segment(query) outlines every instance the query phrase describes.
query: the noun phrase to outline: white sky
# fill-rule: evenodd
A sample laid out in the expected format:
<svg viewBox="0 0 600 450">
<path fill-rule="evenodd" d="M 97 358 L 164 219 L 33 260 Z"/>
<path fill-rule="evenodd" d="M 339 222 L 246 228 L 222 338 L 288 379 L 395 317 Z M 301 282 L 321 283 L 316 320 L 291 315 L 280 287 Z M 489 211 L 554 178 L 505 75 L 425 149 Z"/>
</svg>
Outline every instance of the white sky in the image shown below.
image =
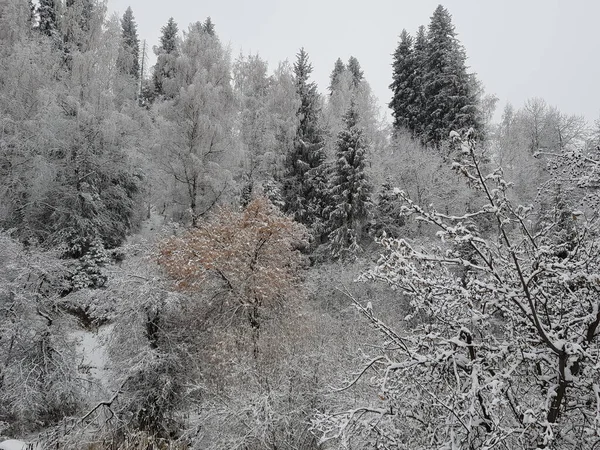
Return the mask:
<svg viewBox="0 0 600 450">
<path fill-rule="evenodd" d="M 308 0 L 291 2 L 282 0 L 208 0 L 200 1 L 178 0 L 163 1 L 133 0 L 108 0 L 109 11 L 121 14 L 131 5 L 137 23 L 140 39 L 146 39 L 150 47 L 157 45 L 161 28 L 172 15 L 182 31 L 188 24 L 211 16 L 221 41 L 231 46 L 233 59 L 242 51 L 257 53 L 274 68 L 280 60 L 294 60 L 298 49 L 303 46 L 309 54 L 314 68 L 313 76 L 321 92 L 325 92 L 335 60 L 340 56 L 345 62 L 351 55 L 357 57 L 380 104 L 385 110 L 391 96 L 388 86 L 391 81 L 391 57 L 403 27 L 413 35 L 420 24 L 427 26 L 439 0 Z M 442 3 L 450 12 L 460 40 L 466 48 L 470 70 L 477 73 L 489 93 L 496 94 L 500 99 L 497 118 L 507 101 L 518 107 L 529 97 L 541 97 L 565 113 L 584 115 L 589 122 L 600 117 L 600 34 L 597 23 L 600 17 L 600 0 L 447 0 Z"/>
</svg>

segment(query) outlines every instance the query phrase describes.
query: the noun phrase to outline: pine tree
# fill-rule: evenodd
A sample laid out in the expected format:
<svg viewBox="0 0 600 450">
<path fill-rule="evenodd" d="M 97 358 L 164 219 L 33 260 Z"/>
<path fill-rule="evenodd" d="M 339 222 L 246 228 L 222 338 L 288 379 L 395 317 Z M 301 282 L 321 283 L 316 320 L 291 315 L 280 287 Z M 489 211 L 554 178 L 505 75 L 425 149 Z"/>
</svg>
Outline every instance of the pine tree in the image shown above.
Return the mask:
<svg viewBox="0 0 600 450">
<path fill-rule="evenodd" d="M 353 55 L 349 59 L 347 67 L 348 71 L 352 74 L 352 78 L 354 87 L 358 87 L 363 79 L 365 73 L 361 69 L 360 63 L 358 61 Z"/>
<path fill-rule="evenodd" d="M 342 258 L 353 257 L 359 251 L 362 232 L 370 212 L 370 194 L 372 189 L 365 172 L 367 147 L 364 141 L 363 132 L 357 125 L 358 121 L 358 115 L 353 101 L 344 118 L 346 128 L 338 134 L 336 158 L 333 174 L 330 185 L 331 199 L 334 206 L 329 215 L 328 225 L 331 250 L 333 258 Z"/>
<path fill-rule="evenodd" d="M 346 69 L 346 67 L 340 57 L 335 63 L 334 68 L 330 76 L 330 86 L 329 84 L 330 95 L 333 94 L 339 82 L 340 77 Z"/>
<path fill-rule="evenodd" d="M 179 31 L 178 27 L 173 18 L 171 16 L 166 25 L 161 28 L 160 47 L 155 50 L 157 57 L 157 61 L 153 73 L 154 95 L 162 96 L 166 94 L 164 85 L 166 80 L 174 78 L 175 74 L 175 61 L 179 53 L 177 39 Z"/>
<path fill-rule="evenodd" d="M 389 104 L 394 118 L 394 128 L 397 130 L 402 129 L 406 129 L 414 132 L 416 127 L 416 121 L 413 115 L 413 108 L 419 94 L 419 89 L 415 84 L 415 57 L 413 45 L 413 38 L 404 29 L 400 36 L 400 41 L 393 55 L 393 81 L 389 88 L 393 91 L 392 100 Z"/>
<path fill-rule="evenodd" d="M 40 0 L 39 5 L 37 11 L 39 16 L 39 20 L 38 29 L 43 33 L 51 37 L 56 35 L 57 31 L 57 6 L 55 0 Z"/>
<path fill-rule="evenodd" d="M 139 42 L 137 30 L 137 25 L 135 21 L 131 7 L 128 7 L 121 20 L 122 36 L 122 45 L 124 56 L 120 61 L 119 68 L 125 73 L 127 73 L 137 79 L 140 77 L 139 50 Z"/>
<path fill-rule="evenodd" d="M 297 115 L 299 122 L 293 148 L 287 159 L 287 175 L 284 187 L 284 193 L 286 201 L 286 210 L 294 214 L 298 222 L 311 225 L 316 235 L 321 235 L 321 219 L 325 203 L 326 188 L 325 159 L 322 131 L 319 126 L 319 96 L 316 83 L 308 81 L 313 68 L 303 47 L 297 55 L 297 60 L 294 66 L 296 89 L 300 99 L 300 105 Z"/>
<path fill-rule="evenodd" d="M 423 132 L 422 139 L 425 143 L 430 143 L 438 147 L 442 141 L 447 139 L 450 131 L 458 131 L 470 128 L 480 130 L 482 126 L 478 119 L 476 95 L 473 91 L 473 81 L 466 69 L 466 57 L 465 50 L 456 37 L 455 27 L 452 23 L 451 15 L 443 6 L 439 5 L 432 16 L 428 29 L 426 59 L 424 64 L 426 72 L 424 77 L 425 111 L 427 119 Z"/>
</svg>

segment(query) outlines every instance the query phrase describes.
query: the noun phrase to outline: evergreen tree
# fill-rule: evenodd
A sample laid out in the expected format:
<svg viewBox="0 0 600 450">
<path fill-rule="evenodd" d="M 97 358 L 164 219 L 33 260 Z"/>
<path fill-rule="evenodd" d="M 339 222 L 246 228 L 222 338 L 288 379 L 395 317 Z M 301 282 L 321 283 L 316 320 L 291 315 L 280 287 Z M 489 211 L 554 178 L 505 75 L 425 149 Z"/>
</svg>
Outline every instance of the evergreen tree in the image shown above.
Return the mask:
<svg viewBox="0 0 600 450">
<path fill-rule="evenodd" d="M 321 220 L 325 204 L 326 184 L 324 143 L 319 125 L 319 96 L 316 83 L 308 81 L 313 68 L 303 47 L 298 54 L 294 67 L 296 91 L 300 99 L 300 106 L 297 113 L 299 122 L 293 147 L 287 159 L 287 177 L 284 187 L 284 193 L 286 201 L 286 210 L 294 214 L 297 221 L 306 224 L 310 224 L 317 236 L 321 236 Z"/>
<path fill-rule="evenodd" d="M 365 171 L 367 146 L 364 141 L 363 132 L 357 125 L 358 121 L 358 115 L 353 101 L 344 118 L 346 128 L 338 134 L 336 158 L 333 174 L 330 185 L 330 193 L 333 205 L 335 205 L 329 215 L 328 224 L 330 243 L 332 254 L 335 258 L 343 258 L 355 256 L 360 248 L 359 244 L 363 230 L 370 212 L 371 203 L 370 199 L 371 187 Z"/>
<path fill-rule="evenodd" d="M 419 93 L 418 87 L 414 84 L 415 78 L 415 57 L 413 45 L 413 38 L 404 29 L 400 36 L 400 41 L 393 55 L 393 81 L 389 88 L 393 91 L 392 100 L 389 104 L 394 118 L 394 129 L 406 129 L 414 132 L 416 127 L 416 120 L 412 113 Z"/>
<path fill-rule="evenodd" d="M 37 11 L 38 11 L 39 19 L 38 29 L 43 33 L 51 37 L 56 35 L 58 27 L 57 26 L 57 5 L 55 0 L 40 0 Z"/>
<path fill-rule="evenodd" d="M 340 57 L 335 63 L 334 68 L 330 76 L 330 86 L 329 84 L 330 95 L 332 95 L 340 81 L 340 77 L 346 69 L 346 67 Z"/>
<path fill-rule="evenodd" d="M 130 75 L 139 80 L 140 73 L 139 56 L 139 42 L 137 30 L 137 25 L 135 21 L 131 7 L 128 7 L 121 20 L 122 36 L 122 46 L 123 54 L 120 58 L 119 67 L 122 72 Z"/>
<path fill-rule="evenodd" d="M 157 57 L 157 61 L 153 73 L 154 95 L 162 96 L 167 94 L 168 89 L 165 89 L 165 82 L 175 77 L 175 64 L 178 53 L 178 45 L 177 38 L 179 31 L 178 27 L 173 18 L 171 16 L 166 25 L 161 28 L 160 46 L 155 51 Z"/>
<path fill-rule="evenodd" d="M 358 87 L 363 79 L 365 73 L 361 69 L 361 67 L 358 61 L 355 57 L 351 56 L 349 59 L 347 67 L 349 72 L 351 73 L 354 87 Z"/>
<path fill-rule="evenodd" d="M 427 39 L 426 58 L 424 64 L 426 72 L 424 76 L 425 112 L 427 120 L 424 126 L 422 140 L 426 143 L 430 143 L 438 147 L 442 141 L 447 139 L 451 130 L 459 131 L 470 128 L 477 130 L 482 129 L 482 125 L 478 119 L 477 100 L 472 77 L 466 71 L 466 55 L 464 49 L 456 37 L 456 32 L 449 13 L 443 6 L 439 5 L 431 18 L 428 30 Z"/>
<path fill-rule="evenodd" d="M 177 25 L 172 16 L 168 21 L 166 25 L 161 28 L 162 36 L 161 34 L 160 41 L 161 45 L 160 48 L 164 53 L 169 54 L 178 53 L 177 42 L 177 37 L 179 30 Z"/>
<path fill-rule="evenodd" d="M 207 17 L 203 25 L 203 31 L 212 36 L 215 36 L 215 26 L 212 21 L 210 16 L 208 17 Z"/>
<path fill-rule="evenodd" d="M 402 212 L 402 208 L 404 205 L 404 200 L 400 197 L 398 189 L 393 186 L 392 179 L 388 176 L 384 181 L 377 195 L 376 208 L 374 211 L 375 219 L 375 227 L 371 230 L 376 236 L 381 237 L 384 232 L 387 237 L 398 238 L 401 236 L 401 229 L 405 224 L 406 220 Z"/>
<path fill-rule="evenodd" d="M 426 102 L 424 88 L 426 72 L 425 64 L 427 56 L 427 34 L 425 26 L 421 25 L 418 29 L 415 37 L 414 46 L 414 67 L 413 80 L 412 84 L 415 89 L 415 93 L 414 101 L 410 104 L 409 112 L 412 122 L 413 136 L 422 136 L 427 120 L 427 116 L 425 110 L 425 106 Z"/>
</svg>

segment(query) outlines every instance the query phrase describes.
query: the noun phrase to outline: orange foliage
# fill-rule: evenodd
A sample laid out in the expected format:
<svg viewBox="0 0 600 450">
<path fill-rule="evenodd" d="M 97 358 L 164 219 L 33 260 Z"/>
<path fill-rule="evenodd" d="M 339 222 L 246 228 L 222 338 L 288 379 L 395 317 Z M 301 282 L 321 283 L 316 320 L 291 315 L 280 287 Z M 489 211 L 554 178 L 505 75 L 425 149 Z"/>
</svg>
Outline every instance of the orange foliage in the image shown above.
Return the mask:
<svg viewBox="0 0 600 450">
<path fill-rule="evenodd" d="M 199 291 L 221 293 L 245 306 L 259 306 L 276 300 L 297 289 L 301 270 L 305 260 L 297 249 L 306 244 L 308 235 L 305 227 L 283 214 L 266 199 L 257 197 L 241 213 L 228 208 L 222 208 L 208 220 L 181 236 L 168 239 L 160 247 L 158 262 L 174 280 L 178 289 L 186 291 Z"/>
</svg>

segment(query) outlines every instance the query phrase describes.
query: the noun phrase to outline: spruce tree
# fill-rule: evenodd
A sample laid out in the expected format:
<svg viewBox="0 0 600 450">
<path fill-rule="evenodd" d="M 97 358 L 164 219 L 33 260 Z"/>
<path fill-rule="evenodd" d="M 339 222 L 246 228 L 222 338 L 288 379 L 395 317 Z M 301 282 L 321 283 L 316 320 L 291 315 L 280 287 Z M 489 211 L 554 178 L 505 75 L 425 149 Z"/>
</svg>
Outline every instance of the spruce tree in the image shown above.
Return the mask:
<svg viewBox="0 0 600 450">
<path fill-rule="evenodd" d="M 43 33 L 51 37 L 55 36 L 57 32 L 57 6 L 55 0 L 40 0 L 37 11 L 38 11 L 39 19 L 38 29 Z"/>
<path fill-rule="evenodd" d="M 211 19 L 211 17 L 207 17 L 203 25 L 203 28 L 204 32 L 212 36 L 215 36 L 215 26 Z"/>
<path fill-rule="evenodd" d="M 342 58 L 338 58 L 335 63 L 334 68 L 330 76 L 330 86 L 329 84 L 330 95 L 332 95 L 336 88 L 339 82 L 339 78 L 346 69 L 346 67 L 341 59 Z"/>
<path fill-rule="evenodd" d="M 404 202 L 400 196 L 398 188 L 394 187 L 391 179 L 388 175 L 384 181 L 376 197 L 376 208 L 374 209 L 375 221 L 374 219 L 375 227 L 371 230 L 378 238 L 384 235 L 394 238 L 399 238 L 401 235 L 401 229 L 405 224 L 406 220 L 402 212 Z"/>
<path fill-rule="evenodd" d="M 422 140 L 438 147 L 442 141 L 447 139 L 450 131 L 459 131 L 471 128 L 479 130 L 483 127 L 478 119 L 476 94 L 474 93 L 472 77 L 466 71 L 466 55 L 463 47 L 457 39 L 455 30 L 450 13 L 440 4 L 435 10 L 428 28 L 427 39 L 426 59 L 424 65 L 426 71 L 424 76 L 425 112 L 427 119 L 422 136 Z"/>
<path fill-rule="evenodd" d="M 166 94 L 164 85 L 166 80 L 174 78 L 175 74 L 175 62 L 178 55 L 178 47 L 177 38 L 179 31 L 177 24 L 171 16 L 166 25 L 161 28 L 162 34 L 160 38 L 160 45 L 156 51 L 157 59 L 152 76 L 154 87 L 154 95 L 162 96 Z"/>
<path fill-rule="evenodd" d="M 426 102 L 425 97 L 424 87 L 426 72 L 425 64 L 427 56 L 427 34 L 425 26 L 421 25 L 417 31 L 414 42 L 414 58 L 413 62 L 414 68 L 413 79 L 412 84 L 415 89 L 415 96 L 409 108 L 409 114 L 411 118 L 413 136 L 422 136 L 427 120 L 427 116 L 425 110 L 425 106 Z"/>
<path fill-rule="evenodd" d="M 312 226 L 316 235 L 320 237 L 321 231 L 321 219 L 326 202 L 325 197 L 327 189 L 326 182 L 324 145 L 321 130 L 319 124 L 319 96 L 316 83 L 308 81 L 313 68 L 303 47 L 298 54 L 294 67 L 296 90 L 300 100 L 300 104 L 297 114 L 299 122 L 293 147 L 286 161 L 287 174 L 284 186 L 284 194 L 286 201 L 286 211 L 294 214 L 297 221 Z"/>
<path fill-rule="evenodd" d="M 178 50 L 177 45 L 177 37 L 179 30 L 177 25 L 172 16 L 168 21 L 166 25 L 161 28 L 160 47 L 161 51 L 167 54 L 176 54 Z"/>
<path fill-rule="evenodd" d="M 389 88 L 392 90 L 392 100 L 389 104 L 394 118 L 394 129 L 405 129 L 414 132 L 416 127 L 415 121 L 413 115 L 413 107 L 419 93 L 418 86 L 414 84 L 415 72 L 415 59 L 412 36 L 404 29 L 401 34 L 399 43 L 393 55 L 393 81 Z"/>
<path fill-rule="evenodd" d="M 358 61 L 353 55 L 349 59 L 347 67 L 348 70 L 351 74 L 354 87 L 358 87 L 363 79 L 365 73 L 361 69 L 360 63 Z"/>
<path fill-rule="evenodd" d="M 336 157 L 335 165 L 330 185 L 330 195 L 333 207 L 329 215 L 328 224 L 331 251 L 334 258 L 342 258 L 353 257 L 360 249 L 360 243 L 363 229 L 369 216 L 371 203 L 370 194 L 372 189 L 365 171 L 367 146 L 364 139 L 362 130 L 358 126 L 358 115 L 353 101 L 344 118 L 346 128 L 338 134 Z"/>
<path fill-rule="evenodd" d="M 139 55 L 139 42 L 137 30 L 137 25 L 135 21 L 131 7 L 128 7 L 121 20 L 122 36 L 122 42 L 123 52 L 126 60 L 121 60 L 119 66 L 122 71 L 132 76 L 136 79 L 139 79 L 140 74 Z"/>
</svg>

